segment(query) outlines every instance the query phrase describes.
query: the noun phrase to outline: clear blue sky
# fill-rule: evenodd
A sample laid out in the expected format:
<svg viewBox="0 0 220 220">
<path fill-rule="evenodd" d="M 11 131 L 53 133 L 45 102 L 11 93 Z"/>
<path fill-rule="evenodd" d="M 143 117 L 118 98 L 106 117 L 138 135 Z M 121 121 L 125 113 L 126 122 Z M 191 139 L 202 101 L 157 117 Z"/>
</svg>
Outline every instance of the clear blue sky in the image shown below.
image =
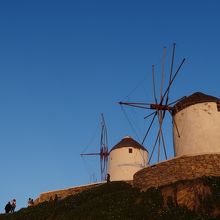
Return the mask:
<svg viewBox="0 0 220 220">
<path fill-rule="evenodd" d="M 171 47 L 173 42 L 177 42 L 176 67 L 183 57 L 187 59 L 171 90 L 171 101 L 197 91 L 202 91 L 210 95 L 219 96 L 220 68 L 220 4 L 219 0 L 205 1 L 165 1 L 161 0 L 145 1 L 102 1 L 73 1 L 61 0 L 45 1 L 1 0 L 0 5 L 0 147 L 1 151 L 0 170 L 1 175 L 0 194 L 0 212 L 4 212 L 4 206 L 12 197 L 17 199 L 18 208 L 25 207 L 28 197 L 36 198 L 41 192 L 79 185 L 86 184 L 90 181 L 93 174 L 99 179 L 99 159 L 81 158 L 80 154 L 91 144 L 86 152 L 99 150 L 99 133 L 97 129 L 99 125 L 100 113 L 104 112 L 109 134 L 109 146 L 112 147 L 126 135 L 130 135 L 138 140 L 116 102 L 125 101 L 125 97 L 141 82 L 141 86 L 131 95 L 130 99 L 136 101 L 152 101 L 152 90 L 151 65 L 156 64 L 157 84 L 159 80 L 163 47 L 167 45 L 167 67 L 170 63 Z M 143 111 L 136 110 L 132 114 L 141 138 L 146 128 L 146 122 L 142 117 Z M 164 126 L 170 157 L 172 154 L 171 121 Z M 94 135 L 94 141 L 89 142 Z"/>
</svg>

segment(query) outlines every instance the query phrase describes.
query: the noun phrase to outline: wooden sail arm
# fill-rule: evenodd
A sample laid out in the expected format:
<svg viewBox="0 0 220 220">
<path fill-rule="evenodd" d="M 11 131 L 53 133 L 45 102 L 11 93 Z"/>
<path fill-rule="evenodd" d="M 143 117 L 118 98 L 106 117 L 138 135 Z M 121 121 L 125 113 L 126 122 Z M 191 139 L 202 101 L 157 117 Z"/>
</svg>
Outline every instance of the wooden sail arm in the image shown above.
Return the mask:
<svg viewBox="0 0 220 220">
<path fill-rule="evenodd" d="M 101 152 L 99 153 L 83 153 L 79 155 L 84 156 L 95 156 L 99 155 L 103 157 L 103 156 L 106 157 L 110 154 L 107 152 Z"/>
<path fill-rule="evenodd" d="M 120 105 L 126 105 L 138 108 L 148 109 L 161 110 L 166 110 L 171 111 L 173 108 L 171 106 L 159 104 L 145 103 L 129 102 L 119 102 Z"/>
<path fill-rule="evenodd" d="M 99 153 L 83 153 L 79 155 L 83 156 L 96 156 L 101 154 Z"/>
<path fill-rule="evenodd" d="M 160 110 L 166 110 L 170 111 L 174 108 L 172 107 L 167 105 L 157 104 L 151 104 L 150 107 L 151 109 Z"/>
<path fill-rule="evenodd" d="M 118 102 L 118 104 L 123 105 L 125 105 L 138 108 L 147 109 L 151 109 L 150 106 L 152 104 L 148 103 L 144 103 L 130 102 Z"/>
</svg>

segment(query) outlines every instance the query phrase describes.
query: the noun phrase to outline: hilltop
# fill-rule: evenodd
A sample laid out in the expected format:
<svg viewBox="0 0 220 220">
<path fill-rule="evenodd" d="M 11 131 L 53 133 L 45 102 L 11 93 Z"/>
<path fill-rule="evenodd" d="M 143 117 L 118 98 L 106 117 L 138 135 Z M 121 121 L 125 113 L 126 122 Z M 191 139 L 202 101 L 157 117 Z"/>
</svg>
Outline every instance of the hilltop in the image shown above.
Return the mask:
<svg viewBox="0 0 220 220">
<path fill-rule="evenodd" d="M 129 184 L 124 182 L 115 182 L 107 183 L 66 198 L 59 201 L 45 202 L 33 207 L 24 208 L 13 214 L 7 214 L 9 215 L 1 214 L 0 216 L 0 220 L 51 220 L 90 219 L 126 219 L 167 220 L 195 220 L 193 219 L 202 220 L 206 219 L 209 220 L 219 219 L 219 213 L 215 211 L 220 209 L 220 194 L 219 190 L 220 186 L 220 177 L 205 177 L 199 180 L 208 186 L 212 192 L 212 196 L 208 198 L 201 198 L 200 209 L 197 211 L 190 210 L 184 207 L 180 207 L 169 200 L 165 206 L 161 190 L 160 188 L 151 188 L 144 192 L 139 191 L 139 189 L 133 187 Z M 170 184 L 170 187 L 175 187 L 176 184 Z M 193 181 L 192 184 L 196 184 Z"/>
</svg>

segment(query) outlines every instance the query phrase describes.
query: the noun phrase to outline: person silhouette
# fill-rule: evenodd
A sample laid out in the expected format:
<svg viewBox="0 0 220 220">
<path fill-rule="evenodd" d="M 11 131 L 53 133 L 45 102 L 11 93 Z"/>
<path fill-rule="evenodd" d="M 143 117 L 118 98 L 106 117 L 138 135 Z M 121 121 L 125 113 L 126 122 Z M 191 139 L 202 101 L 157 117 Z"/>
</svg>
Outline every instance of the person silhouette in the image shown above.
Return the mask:
<svg viewBox="0 0 220 220">
<path fill-rule="evenodd" d="M 110 174 L 108 172 L 107 177 L 106 179 L 108 184 L 110 181 Z"/>
<path fill-rule="evenodd" d="M 13 199 L 11 202 L 11 213 L 14 213 L 16 206 L 16 199 Z"/>
<path fill-rule="evenodd" d="M 5 213 L 9 213 L 11 211 L 12 207 L 10 202 L 8 202 L 5 207 Z"/>
</svg>

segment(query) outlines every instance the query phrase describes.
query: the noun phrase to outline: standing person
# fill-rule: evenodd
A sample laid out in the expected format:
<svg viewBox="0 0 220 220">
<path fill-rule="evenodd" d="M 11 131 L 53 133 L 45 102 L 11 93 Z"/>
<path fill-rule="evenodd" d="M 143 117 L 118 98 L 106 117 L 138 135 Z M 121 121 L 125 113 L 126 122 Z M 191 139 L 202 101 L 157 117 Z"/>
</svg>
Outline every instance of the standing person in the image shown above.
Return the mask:
<svg viewBox="0 0 220 220">
<path fill-rule="evenodd" d="M 107 183 L 110 183 L 110 174 L 108 172 L 107 176 L 106 181 L 107 179 Z"/>
<path fill-rule="evenodd" d="M 9 213 L 10 212 L 12 207 L 11 208 L 11 204 L 12 203 L 8 202 L 5 207 L 5 213 Z"/>
<path fill-rule="evenodd" d="M 11 202 L 11 213 L 14 213 L 14 211 L 16 207 L 16 199 L 13 199 Z"/>
</svg>

